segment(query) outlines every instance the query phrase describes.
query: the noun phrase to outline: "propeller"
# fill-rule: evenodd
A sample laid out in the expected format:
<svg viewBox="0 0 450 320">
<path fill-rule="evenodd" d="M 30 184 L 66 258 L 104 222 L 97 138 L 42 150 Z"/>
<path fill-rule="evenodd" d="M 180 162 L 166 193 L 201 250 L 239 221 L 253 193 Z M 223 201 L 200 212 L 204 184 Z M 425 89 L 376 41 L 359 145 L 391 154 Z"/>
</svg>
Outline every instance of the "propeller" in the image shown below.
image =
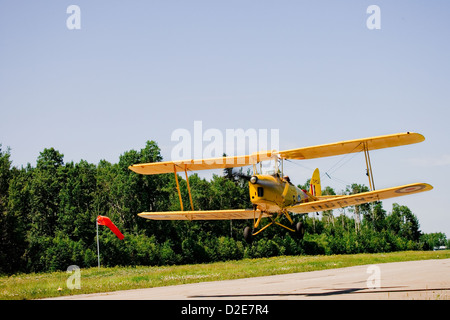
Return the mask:
<svg viewBox="0 0 450 320">
<path fill-rule="evenodd" d="M 229 169 L 225 169 L 224 172 L 225 176 L 229 178 L 233 178 L 236 181 L 242 179 L 246 181 L 250 181 L 251 175 L 243 173 L 243 168 L 227 168 Z"/>
<path fill-rule="evenodd" d="M 233 174 L 234 179 L 237 180 L 242 179 L 246 181 L 250 181 L 251 175 L 245 174 L 241 172 L 238 172 Z"/>
</svg>

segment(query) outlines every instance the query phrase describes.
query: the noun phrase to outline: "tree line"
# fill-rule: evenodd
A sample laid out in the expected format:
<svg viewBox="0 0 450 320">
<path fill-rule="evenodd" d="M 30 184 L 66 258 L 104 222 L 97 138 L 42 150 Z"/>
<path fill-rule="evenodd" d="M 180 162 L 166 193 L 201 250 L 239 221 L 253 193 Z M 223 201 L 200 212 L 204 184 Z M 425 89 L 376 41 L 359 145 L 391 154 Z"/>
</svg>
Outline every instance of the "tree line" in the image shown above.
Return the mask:
<svg viewBox="0 0 450 320">
<path fill-rule="evenodd" d="M 423 234 L 420 230 L 419 221 L 408 207 L 394 203 L 391 213 L 387 213 L 381 202 L 361 205 L 342 212 L 325 212 L 320 216 L 294 216 L 295 222 L 302 220 L 306 226 L 306 235 L 301 241 L 283 228 L 269 228 L 255 238 L 251 245 L 243 240 L 242 229 L 252 223 L 246 220 L 220 221 L 152 221 L 138 217 L 137 213 L 145 211 L 164 211 L 181 210 L 174 175 L 170 174 L 145 176 L 137 174 L 128 169 L 131 164 L 163 161 L 156 141 L 148 141 L 141 151 L 132 150 L 124 152 L 114 164 L 104 160 L 95 165 L 82 160 L 77 163 L 64 161 L 64 155 L 53 148 L 44 149 L 39 155 L 35 166 L 28 164 L 19 168 L 12 166 L 10 149 L 0 150 L 0 274 L 65 270 L 71 265 L 88 268 L 97 265 L 96 219 L 99 215 L 108 216 L 126 237 L 120 241 L 108 228 L 99 227 L 99 241 L 102 266 L 130 265 L 164 265 L 198 263 L 284 255 L 361 253 L 366 252 L 385 252 L 403 250 L 429 250 L 436 246 L 449 244 L 444 233 Z M 209 181 L 194 174 L 188 176 L 195 210 L 210 210 L 240 208 L 250 208 L 248 182 L 225 171 L 223 175 L 214 175 Z M 189 202 L 186 180 L 178 176 L 184 204 Z M 367 186 L 354 184 L 343 191 L 348 194 L 365 191 Z M 326 187 L 323 194 L 335 194 L 334 189 Z"/>
</svg>

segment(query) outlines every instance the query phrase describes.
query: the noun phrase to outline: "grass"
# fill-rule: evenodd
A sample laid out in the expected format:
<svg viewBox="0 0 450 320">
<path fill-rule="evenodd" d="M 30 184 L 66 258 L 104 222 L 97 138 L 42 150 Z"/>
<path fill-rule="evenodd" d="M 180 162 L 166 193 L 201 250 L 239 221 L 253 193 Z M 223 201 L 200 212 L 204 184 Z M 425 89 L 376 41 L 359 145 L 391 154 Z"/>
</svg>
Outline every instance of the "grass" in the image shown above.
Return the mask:
<svg viewBox="0 0 450 320">
<path fill-rule="evenodd" d="M 345 255 L 313 256 L 286 256 L 258 259 L 251 259 L 203 264 L 176 266 L 144 267 L 143 266 L 131 267 L 97 268 L 81 269 L 80 289 L 68 289 L 67 281 L 73 273 L 63 272 L 58 272 L 35 274 L 20 274 L 0 277 L 0 300 L 11 300 L 35 299 L 72 295 L 164 286 L 182 284 L 253 277 L 320 270 L 370 264 L 405 261 L 450 258 L 450 250 L 443 251 L 413 251 L 386 253 Z"/>
</svg>

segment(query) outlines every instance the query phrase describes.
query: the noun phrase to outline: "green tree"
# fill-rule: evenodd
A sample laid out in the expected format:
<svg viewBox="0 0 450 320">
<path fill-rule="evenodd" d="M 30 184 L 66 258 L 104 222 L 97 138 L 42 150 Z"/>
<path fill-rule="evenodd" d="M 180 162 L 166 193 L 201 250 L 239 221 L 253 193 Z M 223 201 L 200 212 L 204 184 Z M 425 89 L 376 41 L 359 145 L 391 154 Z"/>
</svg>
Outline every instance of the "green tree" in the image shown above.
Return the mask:
<svg viewBox="0 0 450 320">
<path fill-rule="evenodd" d="M 63 155 L 53 148 L 42 151 L 37 160 L 37 164 L 36 169 L 32 171 L 33 176 L 31 182 L 30 190 L 31 202 L 31 214 L 32 225 L 30 237 L 49 236 L 54 236 L 58 217 L 59 207 L 59 193 L 64 183 L 63 160 Z"/>
<path fill-rule="evenodd" d="M 334 216 L 333 214 L 333 210 L 322 211 L 322 218 L 324 221 L 325 225 L 329 231 L 334 230 L 335 222 Z M 332 188 L 328 186 L 323 190 L 322 191 L 322 195 L 336 195 L 335 190 Z"/>
<path fill-rule="evenodd" d="M 9 187 L 12 176 L 10 154 L 9 147 L 6 152 L 2 151 L 2 146 L 0 143 L 0 273 L 9 272 L 12 266 L 10 261 L 11 255 L 16 256 L 12 253 L 15 251 L 11 237 L 15 237 L 17 226 L 17 220 L 8 210 Z"/>
<path fill-rule="evenodd" d="M 386 211 L 383 209 L 381 201 L 378 201 L 371 204 L 371 209 L 364 217 L 364 221 L 366 226 L 369 227 L 378 232 L 386 228 Z"/>
<path fill-rule="evenodd" d="M 0 143 L 0 212 L 4 212 L 7 206 L 8 194 L 9 182 L 12 176 L 11 167 L 10 152 L 9 147 L 6 152 L 2 151 L 2 146 Z"/>
<path fill-rule="evenodd" d="M 2 237 L 4 246 L 2 250 L 6 255 L 5 264 L 1 264 L 1 268 L 8 273 L 16 271 L 26 271 L 26 265 L 25 252 L 29 246 L 28 239 L 28 232 L 31 226 L 31 196 L 30 189 L 31 185 L 33 169 L 29 163 L 26 168 L 17 169 L 14 166 L 11 171 L 11 178 L 9 182 L 7 209 L 3 216 L 4 220 L 0 225 L 3 230 Z"/>
<path fill-rule="evenodd" d="M 364 203 L 366 204 L 356 205 L 349 208 L 349 211 L 354 213 L 355 228 L 356 232 L 360 230 L 361 220 L 361 215 L 363 215 L 363 217 L 368 217 L 366 216 L 370 214 L 370 204 L 368 203 Z M 367 186 L 358 184 L 353 184 L 346 187 L 346 194 L 351 195 L 369 191 L 369 188 Z"/>
<path fill-rule="evenodd" d="M 58 229 L 75 241 L 81 240 L 85 243 L 90 243 L 95 235 L 94 224 L 94 216 L 95 212 L 94 203 L 97 185 L 97 169 L 95 165 L 91 164 L 84 160 L 79 161 L 81 162 L 75 164 L 72 162 L 68 163 L 61 170 L 64 174 L 64 183 L 61 188 L 59 194 L 59 205 L 57 225 Z"/>
<path fill-rule="evenodd" d="M 109 201 L 111 205 L 110 214 L 118 224 L 128 231 L 137 233 L 139 228 L 147 228 L 144 219 L 138 217 L 137 214 L 144 211 L 163 211 L 168 209 L 168 193 L 167 186 L 170 178 L 166 175 L 139 175 L 128 169 L 130 165 L 141 163 L 148 163 L 161 161 L 160 150 L 154 141 L 147 141 L 145 148 L 139 151 L 131 150 L 124 153 L 120 156 L 118 165 L 113 165 L 110 186 L 110 197 Z M 154 230 L 150 227 L 147 234 L 151 234 Z"/>
<path fill-rule="evenodd" d="M 189 176 L 189 182 L 191 190 L 192 198 L 195 211 L 196 210 L 208 210 L 211 206 L 213 199 L 213 195 L 210 184 L 205 178 L 201 179 L 196 172 L 195 174 Z"/>
<path fill-rule="evenodd" d="M 441 232 L 437 232 L 439 233 L 433 233 L 425 234 L 421 235 L 420 240 L 424 245 L 424 249 L 427 250 L 433 250 L 434 248 L 447 245 L 447 239 L 445 234 Z"/>
<path fill-rule="evenodd" d="M 394 203 L 391 215 L 388 216 L 386 223 L 389 229 L 393 231 L 396 234 L 408 240 L 417 241 L 419 240 L 421 233 L 419 228 L 420 226 L 417 218 L 411 211 L 407 206 L 401 205 Z"/>
</svg>

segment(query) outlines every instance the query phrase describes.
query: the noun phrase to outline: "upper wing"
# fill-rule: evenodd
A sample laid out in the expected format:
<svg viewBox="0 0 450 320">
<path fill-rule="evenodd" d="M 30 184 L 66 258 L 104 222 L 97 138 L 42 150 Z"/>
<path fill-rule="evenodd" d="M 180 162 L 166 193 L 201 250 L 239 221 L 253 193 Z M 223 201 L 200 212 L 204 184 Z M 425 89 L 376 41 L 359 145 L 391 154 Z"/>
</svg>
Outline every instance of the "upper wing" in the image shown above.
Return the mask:
<svg viewBox="0 0 450 320">
<path fill-rule="evenodd" d="M 282 159 L 295 159 L 299 160 L 306 159 L 312 159 L 322 157 L 326 157 L 359 152 L 363 151 L 364 149 L 369 151 L 384 148 L 393 147 L 421 142 L 426 139 L 420 133 L 406 132 L 407 133 L 402 133 L 359 139 L 344 141 L 328 144 L 287 150 L 278 152 Z"/>
<path fill-rule="evenodd" d="M 243 219 L 249 219 L 258 218 L 261 212 L 258 209 L 255 213 L 253 210 L 243 209 L 234 209 L 229 210 L 216 210 L 194 211 L 181 211 L 159 212 L 145 212 L 138 214 L 141 217 L 154 220 L 220 220 Z M 265 213 L 262 213 L 262 217 L 268 217 L 269 215 Z"/>
<path fill-rule="evenodd" d="M 246 166 L 270 159 L 272 155 L 271 150 L 266 152 L 259 152 L 251 155 L 223 157 L 206 159 L 172 161 L 137 164 L 130 166 L 129 169 L 137 173 L 146 175 L 190 171 L 213 169 L 221 169 Z"/>
<path fill-rule="evenodd" d="M 288 207 L 286 209 L 291 212 L 296 213 L 304 213 L 324 211 L 372 202 L 420 192 L 428 191 L 434 188 L 430 185 L 425 183 L 416 183 L 407 185 L 384 189 L 344 196 L 335 197 L 328 199 L 304 203 Z"/>
<path fill-rule="evenodd" d="M 253 153 L 252 155 L 234 156 L 205 159 L 194 159 L 138 164 L 130 166 L 129 169 L 137 173 L 146 175 L 190 171 L 213 169 L 221 169 L 251 165 L 262 161 L 272 159 L 273 155 L 277 155 L 284 159 L 295 159 L 299 160 L 340 155 L 344 154 L 360 152 L 364 150 L 374 150 L 384 148 L 393 147 L 421 142 L 425 139 L 421 134 L 409 132 L 401 133 L 354 140 L 343 141 L 329 144 L 279 151 L 264 151 Z"/>
</svg>

